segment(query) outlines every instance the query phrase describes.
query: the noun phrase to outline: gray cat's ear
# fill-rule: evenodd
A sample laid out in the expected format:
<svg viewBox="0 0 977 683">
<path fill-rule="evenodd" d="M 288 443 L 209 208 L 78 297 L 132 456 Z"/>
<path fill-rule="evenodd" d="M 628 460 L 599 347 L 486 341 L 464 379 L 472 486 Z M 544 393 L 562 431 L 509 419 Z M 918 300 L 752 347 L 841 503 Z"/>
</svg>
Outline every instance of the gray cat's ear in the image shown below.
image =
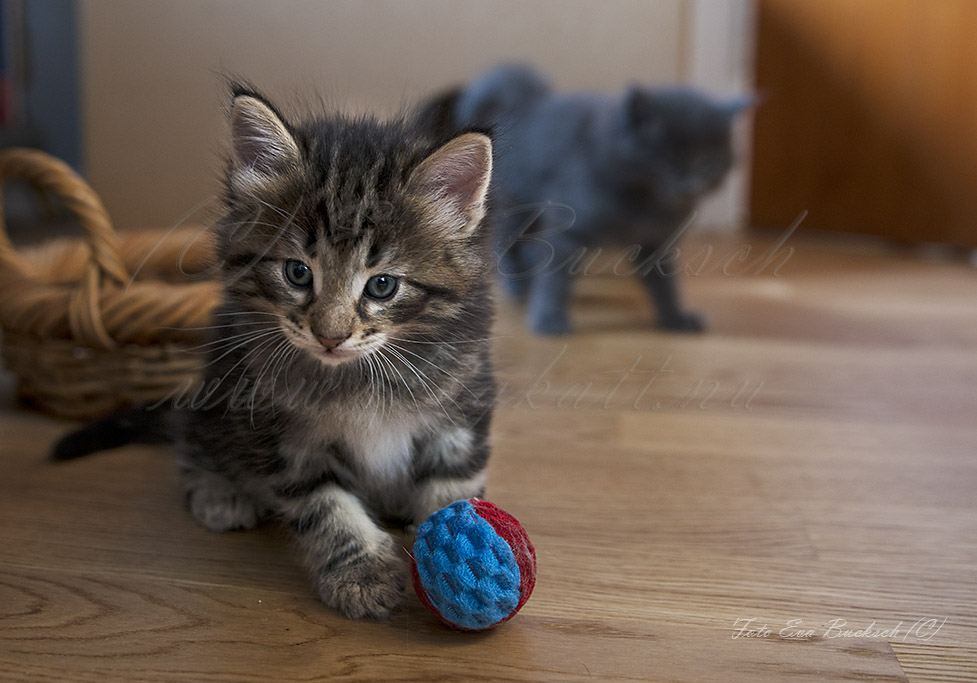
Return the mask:
<svg viewBox="0 0 977 683">
<path fill-rule="evenodd" d="M 726 100 L 720 104 L 722 111 L 732 118 L 753 108 L 760 104 L 763 98 L 761 94 L 757 93 L 746 93 Z"/>
<path fill-rule="evenodd" d="M 632 87 L 624 95 L 624 111 L 627 123 L 635 129 L 641 128 L 649 132 L 656 132 L 662 125 L 661 114 L 658 104 L 652 94 L 639 87 Z"/>
<path fill-rule="evenodd" d="M 299 160 L 299 151 L 297 143 L 283 120 L 267 103 L 250 94 L 238 94 L 233 100 L 231 116 L 232 162 L 232 182 L 238 190 L 258 190 L 271 184 L 297 167 Z"/>
<path fill-rule="evenodd" d="M 455 138 L 441 147 L 425 159 L 412 173 L 408 182 L 408 190 L 422 202 L 430 219 L 440 227 L 453 234 L 468 235 L 475 231 L 485 214 L 486 202 L 492 167 L 492 143 L 486 135 L 475 133 L 468 133 Z"/>
</svg>

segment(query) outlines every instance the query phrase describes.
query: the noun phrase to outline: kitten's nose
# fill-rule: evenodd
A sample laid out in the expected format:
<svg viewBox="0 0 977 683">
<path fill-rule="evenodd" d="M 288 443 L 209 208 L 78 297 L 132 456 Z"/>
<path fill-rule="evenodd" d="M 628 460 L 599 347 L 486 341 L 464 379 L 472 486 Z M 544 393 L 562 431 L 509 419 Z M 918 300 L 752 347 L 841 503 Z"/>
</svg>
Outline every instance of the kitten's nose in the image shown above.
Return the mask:
<svg viewBox="0 0 977 683">
<path fill-rule="evenodd" d="M 351 336 L 349 334 L 344 337 L 340 338 L 329 338 L 321 336 L 316 337 L 323 347 L 327 349 L 333 349 L 341 344 Z"/>
</svg>

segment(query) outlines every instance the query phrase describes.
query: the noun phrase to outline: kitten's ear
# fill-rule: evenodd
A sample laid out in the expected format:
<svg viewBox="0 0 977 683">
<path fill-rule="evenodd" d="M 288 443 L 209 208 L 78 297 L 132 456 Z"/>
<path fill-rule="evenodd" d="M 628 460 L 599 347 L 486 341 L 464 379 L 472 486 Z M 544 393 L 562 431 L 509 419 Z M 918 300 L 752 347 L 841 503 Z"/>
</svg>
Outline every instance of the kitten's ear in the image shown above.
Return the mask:
<svg viewBox="0 0 977 683">
<path fill-rule="evenodd" d="M 296 141 L 280 116 L 265 102 L 252 94 L 237 94 L 233 100 L 231 116 L 232 160 L 232 183 L 240 190 L 260 190 L 294 169 L 299 161 L 299 151 Z"/>
<path fill-rule="evenodd" d="M 412 173 L 408 181 L 408 190 L 423 202 L 432 220 L 453 234 L 468 235 L 475 231 L 485 214 L 486 199 L 492 170 L 492 143 L 486 135 L 475 133 L 468 133 L 455 138 L 441 147 L 425 159 Z"/>
</svg>

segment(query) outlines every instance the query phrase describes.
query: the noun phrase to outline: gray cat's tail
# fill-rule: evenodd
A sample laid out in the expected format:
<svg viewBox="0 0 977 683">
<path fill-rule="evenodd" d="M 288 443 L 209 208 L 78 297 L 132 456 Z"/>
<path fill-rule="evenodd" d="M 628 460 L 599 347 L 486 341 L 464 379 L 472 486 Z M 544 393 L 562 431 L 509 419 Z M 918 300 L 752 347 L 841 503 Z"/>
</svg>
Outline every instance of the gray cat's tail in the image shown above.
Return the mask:
<svg viewBox="0 0 977 683">
<path fill-rule="evenodd" d="M 414 115 L 414 120 L 418 125 L 438 142 L 445 142 L 458 134 L 460 130 L 455 114 L 457 103 L 462 93 L 462 87 L 444 91 L 431 97 L 424 102 Z"/>
<path fill-rule="evenodd" d="M 437 140 L 446 140 L 462 132 L 475 130 L 491 134 L 506 126 L 508 120 L 523 113 L 550 92 L 549 84 L 538 72 L 525 65 L 503 65 L 492 69 L 474 80 L 469 85 L 444 91 L 429 98 L 418 109 L 413 120 Z"/>
<path fill-rule="evenodd" d="M 51 457 L 55 461 L 69 460 L 93 453 L 120 447 L 130 443 L 153 444 L 171 442 L 170 418 L 173 411 L 163 408 L 151 410 L 144 408 L 134 408 L 92 422 L 62 437 L 52 448 Z"/>
<path fill-rule="evenodd" d="M 526 65 L 514 64 L 508 64 L 495 67 L 474 80 L 458 94 L 454 107 L 455 120 L 459 127 L 464 128 L 478 127 L 492 130 L 505 123 L 507 118 L 520 115 L 550 93 L 550 86 L 546 79 L 534 69 Z"/>
</svg>

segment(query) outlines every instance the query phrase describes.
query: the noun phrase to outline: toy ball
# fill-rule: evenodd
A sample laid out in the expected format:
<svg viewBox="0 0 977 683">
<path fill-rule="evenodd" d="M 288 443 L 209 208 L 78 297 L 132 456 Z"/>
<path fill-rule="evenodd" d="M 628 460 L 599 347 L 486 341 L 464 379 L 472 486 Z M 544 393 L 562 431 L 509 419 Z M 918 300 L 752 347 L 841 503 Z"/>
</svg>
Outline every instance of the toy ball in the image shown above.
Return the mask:
<svg viewBox="0 0 977 683">
<path fill-rule="evenodd" d="M 535 585 L 536 563 L 535 550 L 524 529 L 514 517 L 492 503 L 476 498 L 455 502 L 433 513 L 416 531 L 411 569 L 414 588 L 423 604 L 449 626 L 457 629 L 474 631 L 489 629 L 512 618 L 527 601 Z"/>
</svg>

